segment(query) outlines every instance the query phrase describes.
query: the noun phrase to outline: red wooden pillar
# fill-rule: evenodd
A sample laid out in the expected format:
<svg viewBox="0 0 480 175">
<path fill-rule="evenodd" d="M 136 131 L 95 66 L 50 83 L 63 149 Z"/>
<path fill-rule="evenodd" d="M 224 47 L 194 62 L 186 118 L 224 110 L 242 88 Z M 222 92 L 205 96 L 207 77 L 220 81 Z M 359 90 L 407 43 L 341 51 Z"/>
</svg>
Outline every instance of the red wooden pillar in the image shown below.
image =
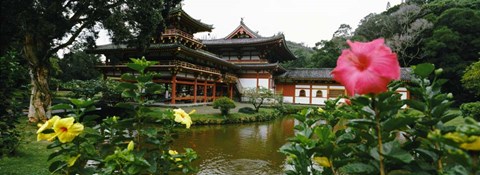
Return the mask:
<svg viewBox="0 0 480 175">
<path fill-rule="evenodd" d="M 205 80 L 204 83 L 204 103 L 208 102 L 207 101 L 207 80 Z"/>
<path fill-rule="evenodd" d="M 229 86 L 229 98 L 232 99 L 233 99 L 233 83 L 230 83 Z"/>
<path fill-rule="evenodd" d="M 310 84 L 310 92 L 309 99 L 309 103 L 312 104 L 312 99 L 313 97 L 312 96 L 313 92 L 312 94 L 313 89 L 312 88 L 312 84 Z"/>
<path fill-rule="evenodd" d="M 212 97 L 213 95 L 213 100 L 215 100 L 216 96 L 216 82 L 214 82 L 213 87 L 213 92 L 212 95 L 213 93 Z"/>
<path fill-rule="evenodd" d="M 171 104 L 175 104 L 176 92 L 176 74 L 175 72 L 172 76 L 172 89 L 171 100 Z"/>
<path fill-rule="evenodd" d="M 330 91 L 330 87 L 331 86 L 327 85 L 327 96 L 326 94 L 327 101 L 330 97 L 330 93 L 329 95 Z"/>
<path fill-rule="evenodd" d="M 195 76 L 194 85 L 194 103 L 197 103 L 197 76 Z"/>
<path fill-rule="evenodd" d="M 298 84 L 294 82 L 293 85 L 294 92 L 293 97 L 293 102 L 291 103 L 295 104 L 296 92 L 296 84 Z"/>
</svg>

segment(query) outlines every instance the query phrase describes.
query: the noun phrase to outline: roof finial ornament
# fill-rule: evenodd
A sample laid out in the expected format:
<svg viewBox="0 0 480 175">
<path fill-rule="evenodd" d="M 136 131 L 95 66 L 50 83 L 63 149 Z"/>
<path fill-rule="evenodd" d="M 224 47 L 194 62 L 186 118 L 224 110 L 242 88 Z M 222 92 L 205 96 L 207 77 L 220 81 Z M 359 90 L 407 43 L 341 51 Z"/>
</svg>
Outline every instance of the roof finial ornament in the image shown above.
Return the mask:
<svg viewBox="0 0 480 175">
<path fill-rule="evenodd" d="M 245 17 L 241 17 L 241 22 L 239 23 L 244 24 L 243 22 L 244 18 Z"/>
</svg>

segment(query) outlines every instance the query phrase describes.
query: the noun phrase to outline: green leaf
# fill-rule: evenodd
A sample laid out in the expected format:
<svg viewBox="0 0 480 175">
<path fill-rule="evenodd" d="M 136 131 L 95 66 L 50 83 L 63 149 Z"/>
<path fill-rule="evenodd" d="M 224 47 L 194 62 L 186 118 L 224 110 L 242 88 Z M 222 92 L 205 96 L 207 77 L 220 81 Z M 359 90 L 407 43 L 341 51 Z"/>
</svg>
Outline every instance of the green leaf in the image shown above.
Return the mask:
<svg viewBox="0 0 480 175">
<path fill-rule="evenodd" d="M 138 81 L 142 83 L 145 83 L 151 81 L 153 77 L 153 75 L 148 74 L 146 75 L 139 75 L 137 78 Z"/>
<path fill-rule="evenodd" d="M 316 127 L 314 131 L 317 136 L 318 137 L 320 142 L 328 142 L 335 137 L 332 131 L 330 126 L 328 125 L 323 125 L 321 126 Z"/>
<path fill-rule="evenodd" d="M 149 67 L 147 66 L 149 65 L 144 65 L 133 63 L 127 63 L 127 67 L 128 67 L 135 70 L 139 72 L 142 72 L 143 73 L 145 68 Z"/>
<path fill-rule="evenodd" d="M 422 63 L 424 64 L 419 64 L 415 66 L 412 66 L 412 67 L 414 74 L 418 75 L 423 78 L 427 78 L 428 76 L 429 75 L 434 71 L 435 67 L 433 64 L 429 63 Z"/>
<path fill-rule="evenodd" d="M 78 108 L 85 108 L 90 106 L 94 104 L 95 102 L 94 100 L 90 100 L 76 99 L 70 99 L 70 102 L 76 106 Z"/>
<path fill-rule="evenodd" d="M 352 104 L 361 104 L 363 106 L 368 106 L 370 103 L 370 99 L 365 96 L 359 96 L 351 99 Z"/>
<path fill-rule="evenodd" d="M 420 155 L 424 155 L 421 157 L 428 157 L 433 161 L 437 161 L 439 157 L 438 156 L 437 154 L 431 151 L 420 148 L 416 149 L 415 149 Z"/>
<path fill-rule="evenodd" d="M 407 151 L 403 150 L 400 146 L 401 144 L 397 141 L 391 141 L 393 142 L 388 142 L 383 144 L 383 155 L 385 155 L 385 157 L 389 157 L 400 161 L 404 163 L 409 163 L 414 160 L 413 156 L 408 153 Z"/>
<path fill-rule="evenodd" d="M 125 81 L 136 81 L 136 78 L 133 74 L 129 73 L 125 73 L 121 75 L 121 79 Z"/>
<path fill-rule="evenodd" d="M 49 161 L 54 158 L 68 151 L 67 149 L 61 149 L 59 150 L 54 152 L 50 154 L 47 160 L 48 161 Z"/>
<path fill-rule="evenodd" d="M 386 121 L 382 123 L 382 126 L 385 131 L 385 132 L 389 132 L 393 130 L 400 129 L 406 126 L 415 122 L 416 120 L 415 118 L 406 116 L 398 115 L 395 116 L 395 117 L 387 119 Z"/>
<path fill-rule="evenodd" d="M 130 90 L 137 89 L 137 86 L 135 84 L 124 82 L 120 83 L 117 87 L 118 89 L 123 90 Z"/>
<path fill-rule="evenodd" d="M 426 108 L 426 104 L 420 101 L 416 100 L 408 99 L 409 100 L 405 100 L 405 103 L 410 107 L 417 110 L 421 111 L 425 111 L 427 107 Z"/>
<path fill-rule="evenodd" d="M 345 174 L 371 174 L 375 172 L 376 170 L 376 168 L 371 165 L 362 163 L 351 163 L 349 164 L 348 164 L 339 168 L 339 171 Z"/>
<path fill-rule="evenodd" d="M 349 126 L 356 127 L 365 125 L 370 126 L 375 126 L 376 124 L 375 122 L 369 119 L 352 119 L 350 120 L 349 120 L 347 125 Z"/>
<path fill-rule="evenodd" d="M 118 103 L 114 106 L 120 108 L 122 108 L 128 110 L 133 110 L 131 111 L 135 110 L 135 109 L 134 105 L 133 105 L 129 103 Z"/>
<path fill-rule="evenodd" d="M 125 90 L 127 91 L 123 91 L 121 95 L 123 96 L 121 97 L 132 98 L 136 97 L 136 96 L 135 92 L 134 92 L 130 90 Z"/>
<path fill-rule="evenodd" d="M 51 163 L 49 167 L 49 171 L 53 173 L 67 166 L 67 163 L 63 161 L 56 161 L 52 163 Z"/>
<path fill-rule="evenodd" d="M 406 170 L 394 170 L 387 173 L 389 175 L 409 175 L 414 174 L 410 171 Z"/>
<path fill-rule="evenodd" d="M 74 108 L 69 104 L 58 104 L 53 106 L 52 105 L 51 110 L 71 110 Z"/>
</svg>

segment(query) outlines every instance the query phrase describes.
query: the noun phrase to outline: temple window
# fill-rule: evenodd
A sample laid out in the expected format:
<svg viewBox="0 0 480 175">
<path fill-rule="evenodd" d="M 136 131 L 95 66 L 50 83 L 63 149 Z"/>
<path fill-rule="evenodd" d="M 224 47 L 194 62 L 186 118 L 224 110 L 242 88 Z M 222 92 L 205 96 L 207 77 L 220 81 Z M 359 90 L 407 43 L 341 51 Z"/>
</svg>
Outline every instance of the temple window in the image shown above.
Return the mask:
<svg viewBox="0 0 480 175">
<path fill-rule="evenodd" d="M 317 90 L 316 93 L 316 97 L 323 97 L 323 95 L 321 90 Z"/>
<path fill-rule="evenodd" d="M 345 94 L 345 90 L 337 89 L 330 89 L 329 92 L 329 97 L 331 98 L 335 98 L 341 96 L 339 95 L 343 95 Z"/>
<path fill-rule="evenodd" d="M 306 97 L 306 93 L 305 90 L 301 89 L 303 90 L 300 90 L 299 95 L 301 97 Z"/>
</svg>

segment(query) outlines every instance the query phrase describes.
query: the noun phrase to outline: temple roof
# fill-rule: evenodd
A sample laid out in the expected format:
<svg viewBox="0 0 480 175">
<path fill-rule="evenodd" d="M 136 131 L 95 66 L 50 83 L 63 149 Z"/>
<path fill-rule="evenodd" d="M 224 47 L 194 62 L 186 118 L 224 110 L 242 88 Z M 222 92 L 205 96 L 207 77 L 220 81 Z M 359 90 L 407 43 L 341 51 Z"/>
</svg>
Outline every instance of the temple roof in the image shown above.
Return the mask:
<svg viewBox="0 0 480 175">
<path fill-rule="evenodd" d="M 203 40 L 202 43 L 206 45 L 211 47 L 215 46 L 226 45 L 250 45 L 261 44 L 259 45 L 265 44 L 278 42 L 282 42 L 281 40 L 285 39 L 284 38 L 283 34 L 279 35 L 275 35 L 271 37 L 250 38 L 232 39 L 224 39 L 226 38 L 219 39 L 207 40 Z"/>
<path fill-rule="evenodd" d="M 266 68 L 270 69 L 274 69 L 274 70 L 283 72 L 288 71 L 284 68 L 277 62 L 278 63 L 261 64 L 238 64 L 239 68 L 241 69 L 258 70 L 266 69 Z"/>
<path fill-rule="evenodd" d="M 209 61 L 231 68 L 235 69 L 239 69 L 240 68 L 236 65 L 224 60 L 216 55 L 207 51 L 199 49 L 195 50 L 187 47 L 181 44 L 151 44 L 148 50 L 174 50 L 188 54 L 193 54 L 197 55 L 199 59 L 203 59 Z M 116 45 L 112 44 L 108 44 L 106 45 L 101 45 L 96 48 L 93 50 L 88 50 L 88 53 L 92 53 L 103 54 L 110 52 L 127 51 L 137 51 L 135 47 L 128 47 L 127 45 L 123 44 Z"/>
<path fill-rule="evenodd" d="M 243 23 L 243 18 L 242 18 L 239 26 L 232 32 L 223 39 L 241 39 L 239 38 L 234 38 L 234 37 L 242 34 L 249 37 L 250 38 L 261 38 L 261 36 L 256 32 L 252 30 Z"/>
<path fill-rule="evenodd" d="M 276 77 L 276 79 L 283 79 L 302 80 L 333 80 L 333 76 L 331 74 L 331 70 L 332 72 L 333 68 L 298 68 L 296 69 L 290 69 L 286 72 Z M 411 69 L 409 68 L 401 68 L 401 80 L 405 81 L 409 81 L 410 79 L 410 75 Z"/>
<path fill-rule="evenodd" d="M 170 13 L 170 18 L 175 18 L 180 19 L 180 21 L 190 28 L 193 29 L 195 29 L 196 32 L 211 32 L 213 28 L 213 26 L 202 22 L 199 20 L 193 18 L 188 14 L 180 7 L 178 7 L 176 8 L 171 10 Z"/>
</svg>

